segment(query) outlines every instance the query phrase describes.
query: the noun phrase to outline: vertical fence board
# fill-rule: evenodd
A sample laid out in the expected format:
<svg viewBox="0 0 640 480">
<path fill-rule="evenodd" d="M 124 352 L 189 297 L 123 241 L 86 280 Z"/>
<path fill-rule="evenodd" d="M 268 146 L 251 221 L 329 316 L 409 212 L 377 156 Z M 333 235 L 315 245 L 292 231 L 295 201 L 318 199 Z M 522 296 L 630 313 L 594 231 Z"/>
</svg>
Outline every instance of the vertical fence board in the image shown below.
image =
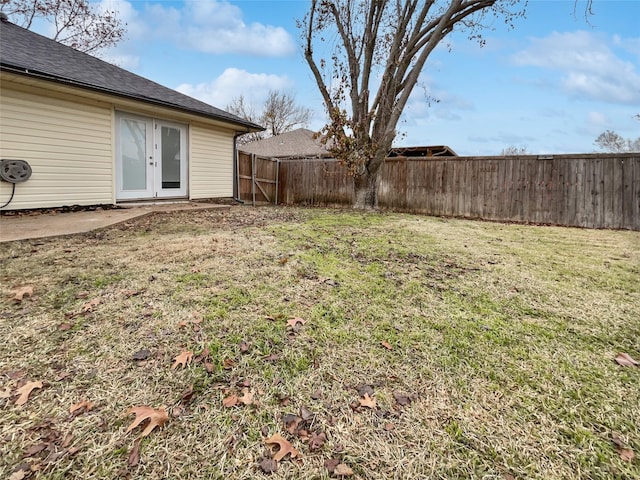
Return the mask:
<svg viewBox="0 0 640 480">
<path fill-rule="evenodd" d="M 555 158 L 552 163 L 551 186 L 552 203 L 550 206 L 551 211 L 550 214 L 552 216 L 554 224 L 562 224 L 565 220 L 565 205 L 563 193 L 564 175 L 563 161 Z"/>
<path fill-rule="evenodd" d="M 629 187 L 625 193 L 629 203 L 624 205 L 627 210 L 626 220 L 625 224 L 629 226 L 634 225 L 636 229 L 640 229 L 640 162 L 629 162 L 625 159 L 625 164 L 628 177 L 625 181 L 625 188 L 628 183 Z"/>
<path fill-rule="evenodd" d="M 614 213 L 615 191 L 614 185 L 616 165 L 616 159 L 612 159 L 602 162 L 602 178 L 603 182 L 602 187 L 602 199 L 603 209 L 602 226 L 605 228 L 611 228 L 614 224 Z"/>
</svg>

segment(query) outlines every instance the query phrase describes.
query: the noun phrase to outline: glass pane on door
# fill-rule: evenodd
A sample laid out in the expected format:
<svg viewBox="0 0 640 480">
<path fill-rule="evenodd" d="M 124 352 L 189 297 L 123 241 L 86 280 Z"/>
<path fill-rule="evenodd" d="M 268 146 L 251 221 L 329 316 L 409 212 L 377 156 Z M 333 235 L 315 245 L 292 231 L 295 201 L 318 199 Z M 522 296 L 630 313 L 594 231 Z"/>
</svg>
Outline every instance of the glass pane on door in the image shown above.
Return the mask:
<svg viewBox="0 0 640 480">
<path fill-rule="evenodd" d="M 146 122 L 127 118 L 123 118 L 121 122 L 120 141 L 120 153 L 122 161 L 122 189 L 126 191 L 129 190 L 147 190 L 147 153 Z"/>
<path fill-rule="evenodd" d="M 161 128 L 161 152 L 162 158 L 161 160 L 162 176 L 161 180 L 162 184 L 162 189 L 181 189 L 181 163 L 183 160 L 181 157 L 181 129 L 163 125 Z"/>
</svg>

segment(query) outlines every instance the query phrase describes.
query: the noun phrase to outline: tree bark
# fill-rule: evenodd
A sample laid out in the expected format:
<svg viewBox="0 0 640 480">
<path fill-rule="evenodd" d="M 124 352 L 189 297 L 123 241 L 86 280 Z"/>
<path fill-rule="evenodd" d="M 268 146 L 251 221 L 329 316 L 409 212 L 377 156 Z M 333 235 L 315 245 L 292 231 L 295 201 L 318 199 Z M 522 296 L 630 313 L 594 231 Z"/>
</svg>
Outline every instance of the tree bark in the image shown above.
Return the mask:
<svg viewBox="0 0 640 480">
<path fill-rule="evenodd" d="M 358 174 L 353 177 L 354 187 L 354 199 L 353 208 L 360 210 L 373 210 L 378 208 L 377 189 L 378 170 L 371 172 L 365 169 L 362 174 Z"/>
</svg>

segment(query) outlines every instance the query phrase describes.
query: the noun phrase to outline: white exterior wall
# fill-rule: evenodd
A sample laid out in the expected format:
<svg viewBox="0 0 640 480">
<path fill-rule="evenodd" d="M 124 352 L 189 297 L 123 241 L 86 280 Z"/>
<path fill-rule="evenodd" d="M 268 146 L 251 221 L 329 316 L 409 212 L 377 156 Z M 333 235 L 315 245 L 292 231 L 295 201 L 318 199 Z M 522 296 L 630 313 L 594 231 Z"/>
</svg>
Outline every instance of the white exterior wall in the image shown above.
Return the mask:
<svg viewBox="0 0 640 480">
<path fill-rule="evenodd" d="M 233 142 L 234 132 L 227 130 L 218 129 L 193 122 L 190 126 L 190 149 L 189 153 L 190 161 L 190 199 L 197 199 L 231 197 L 233 193 Z"/>
<path fill-rule="evenodd" d="M 121 111 L 188 125 L 188 199 L 198 199 L 232 197 L 233 193 L 234 127 L 219 121 L 202 120 L 195 115 L 137 101 L 37 80 L 6 76 L 2 73 L 0 104 L 0 158 L 26 160 L 33 169 L 33 176 L 25 182 L 16 184 L 15 196 L 5 210 L 48 208 L 76 205 L 116 204 L 115 111 Z M 0 181 L 0 206 L 10 199 L 12 184 Z"/>
<path fill-rule="evenodd" d="M 113 177 L 114 170 L 112 132 L 112 109 L 108 104 L 59 94 L 54 97 L 39 88 L 20 86 L 13 89 L 9 83 L 3 81 L 0 103 L 0 158 L 25 160 L 32 166 L 33 174 L 28 181 L 16 184 L 15 195 L 12 201 L 5 209 L 22 209 L 80 205 L 112 204 L 114 200 Z M 5 182 L 0 182 L 0 206 L 10 199 L 12 185 Z"/>
</svg>

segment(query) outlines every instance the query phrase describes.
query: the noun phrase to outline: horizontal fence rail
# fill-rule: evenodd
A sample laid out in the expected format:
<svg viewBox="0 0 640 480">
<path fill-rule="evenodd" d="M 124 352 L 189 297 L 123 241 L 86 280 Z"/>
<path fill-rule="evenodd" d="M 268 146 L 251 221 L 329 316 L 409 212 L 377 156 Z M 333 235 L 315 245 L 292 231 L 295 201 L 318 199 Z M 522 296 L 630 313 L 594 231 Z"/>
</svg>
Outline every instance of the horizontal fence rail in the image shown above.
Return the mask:
<svg viewBox="0 0 640 480">
<path fill-rule="evenodd" d="M 426 158 L 394 157 L 386 160 L 379 175 L 378 194 L 379 206 L 384 209 L 425 214 L 524 223 L 548 224 L 584 227 L 640 230 L 640 154 L 586 154 L 578 155 L 483 157 L 436 157 Z M 353 183 L 342 164 L 333 159 L 296 159 L 279 161 L 277 172 L 277 203 L 324 205 L 350 204 L 354 198 Z"/>
</svg>

